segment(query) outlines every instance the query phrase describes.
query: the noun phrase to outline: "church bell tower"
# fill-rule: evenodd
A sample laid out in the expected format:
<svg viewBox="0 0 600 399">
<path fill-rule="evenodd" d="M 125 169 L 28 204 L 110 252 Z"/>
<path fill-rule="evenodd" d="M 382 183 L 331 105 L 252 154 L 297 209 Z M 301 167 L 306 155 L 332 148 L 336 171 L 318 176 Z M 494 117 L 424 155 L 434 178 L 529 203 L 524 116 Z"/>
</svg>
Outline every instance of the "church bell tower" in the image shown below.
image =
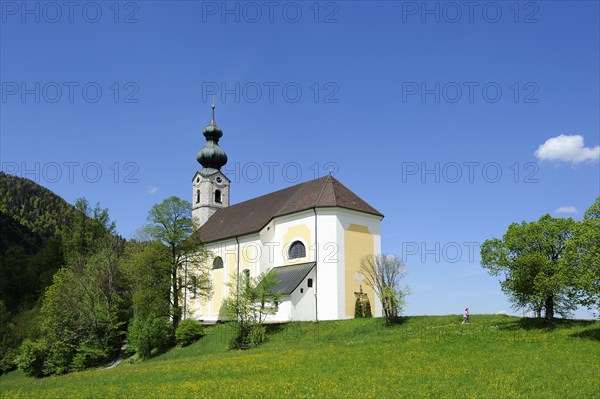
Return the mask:
<svg viewBox="0 0 600 399">
<path fill-rule="evenodd" d="M 204 127 L 203 134 L 206 139 L 206 144 L 198 152 L 196 156 L 197 161 L 202 165 L 202 169 L 195 174 L 193 178 L 192 216 L 194 221 L 198 226 L 202 226 L 218 209 L 229 206 L 230 198 L 230 181 L 220 170 L 227 162 L 227 156 L 218 143 L 223 134 L 222 130 L 216 125 L 214 114 L 215 106 L 213 103 L 212 108 L 212 118 L 208 126 Z"/>
</svg>

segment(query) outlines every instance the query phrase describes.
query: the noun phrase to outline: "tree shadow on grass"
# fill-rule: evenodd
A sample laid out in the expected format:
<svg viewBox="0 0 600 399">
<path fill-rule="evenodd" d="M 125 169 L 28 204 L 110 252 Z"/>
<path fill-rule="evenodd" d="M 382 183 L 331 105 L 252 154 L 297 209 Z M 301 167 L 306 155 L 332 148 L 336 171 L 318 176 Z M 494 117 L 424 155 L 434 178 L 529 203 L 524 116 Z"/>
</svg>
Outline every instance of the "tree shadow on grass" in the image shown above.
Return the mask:
<svg viewBox="0 0 600 399">
<path fill-rule="evenodd" d="M 572 337 L 587 339 L 600 342 L 600 327 L 596 327 L 596 328 L 589 329 L 576 333 L 569 335 Z"/>
<path fill-rule="evenodd" d="M 515 331 L 522 330 L 529 331 L 534 330 L 546 332 L 551 332 L 557 329 L 564 328 L 583 328 L 592 327 L 576 333 L 570 334 L 571 337 L 576 337 L 600 341 L 600 323 L 595 321 L 585 320 L 555 319 L 550 323 L 546 322 L 543 318 L 522 318 L 517 320 L 510 320 L 498 323 L 496 325 L 499 330 L 510 331 Z"/>
<path fill-rule="evenodd" d="M 269 324 L 265 324 L 267 334 L 272 335 L 270 334 L 275 334 L 281 332 L 287 325 L 287 323 L 267 323 Z"/>
<path fill-rule="evenodd" d="M 533 330 L 552 331 L 558 327 L 564 324 L 564 320 L 560 320 L 556 319 L 552 322 L 547 322 L 542 318 L 522 318 L 515 320 L 513 319 L 505 321 L 500 322 L 496 324 L 497 328 L 501 330 L 507 330 L 511 331 L 516 330 Z"/>
<path fill-rule="evenodd" d="M 384 327 L 390 327 L 399 326 L 405 323 L 409 318 L 408 316 L 398 316 L 393 320 L 389 320 L 385 318 L 382 318 L 383 322 Z"/>
</svg>

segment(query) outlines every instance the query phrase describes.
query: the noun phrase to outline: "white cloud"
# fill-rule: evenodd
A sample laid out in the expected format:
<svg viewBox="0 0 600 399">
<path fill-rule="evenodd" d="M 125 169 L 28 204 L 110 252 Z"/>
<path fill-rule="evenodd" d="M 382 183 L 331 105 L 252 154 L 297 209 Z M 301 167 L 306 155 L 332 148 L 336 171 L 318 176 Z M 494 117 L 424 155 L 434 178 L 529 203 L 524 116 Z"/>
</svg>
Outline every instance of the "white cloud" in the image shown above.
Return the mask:
<svg viewBox="0 0 600 399">
<path fill-rule="evenodd" d="M 508 312 L 505 310 L 501 310 L 496 313 L 498 315 L 508 315 Z"/>
<path fill-rule="evenodd" d="M 157 188 L 159 187 L 151 186 L 150 185 L 148 192 L 151 195 L 157 193 L 159 189 Z"/>
<path fill-rule="evenodd" d="M 565 213 L 572 214 L 577 213 L 577 209 L 575 207 L 571 206 L 561 206 L 555 210 L 555 213 Z"/>
<path fill-rule="evenodd" d="M 595 161 L 600 159 L 600 146 L 588 147 L 584 147 L 584 138 L 580 135 L 564 135 L 560 135 L 549 139 L 543 144 L 538 147 L 534 154 L 540 161 L 561 161 L 570 162 L 574 164 L 587 161 Z"/>
</svg>

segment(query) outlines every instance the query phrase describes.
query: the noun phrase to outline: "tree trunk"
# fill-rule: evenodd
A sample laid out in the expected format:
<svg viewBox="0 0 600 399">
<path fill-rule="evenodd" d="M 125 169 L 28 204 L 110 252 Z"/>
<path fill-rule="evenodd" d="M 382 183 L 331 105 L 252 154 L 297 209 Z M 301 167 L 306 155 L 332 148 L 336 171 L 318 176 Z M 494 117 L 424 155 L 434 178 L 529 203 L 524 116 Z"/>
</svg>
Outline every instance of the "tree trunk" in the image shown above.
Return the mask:
<svg viewBox="0 0 600 399">
<path fill-rule="evenodd" d="M 554 314 L 554 300 L 553 295 L 548 295 L 550 296 L 546 297 L 545 304 L 545 321 L 550 324 L 553 320 Z"/>
<path fill-rule="evenodd" d="M 171 244 L 172 267 L 171 271 L 172 285 L 172 291 L 173 298 L 172 307 L 172 318 L 174 331 L 176 331 L 178 326 L 181 319 L 181 313 L 179 307 L 179 292 L 180 286 L 178 280 L 178 267 L 176 249 L 175 245 Z"/>
<path fill-rule="evenodd" d="M 179 306 L 179 288 L 177 278 L 177 272 L 175 268 L 172 273 L 172 317 L 173 327 L 175 331 L 180 323 L 181 317 Z"/>
<path fill-rule="evenodd" d="M 531 301 L 533 311 L 536 318 L 541 318 L 542 316 L 543 304 L 541 301 L 537 300 L 536 300 L 532 302 Z"/>
</svg>

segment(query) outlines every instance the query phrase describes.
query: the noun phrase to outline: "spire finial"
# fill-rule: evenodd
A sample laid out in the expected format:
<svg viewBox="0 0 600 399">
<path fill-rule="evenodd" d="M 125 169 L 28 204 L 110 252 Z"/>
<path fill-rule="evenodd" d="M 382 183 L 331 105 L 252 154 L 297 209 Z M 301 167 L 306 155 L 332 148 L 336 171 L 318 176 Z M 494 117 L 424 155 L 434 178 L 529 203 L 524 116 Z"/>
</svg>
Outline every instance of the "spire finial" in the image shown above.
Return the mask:
<svg viewBox="0 0 600 399">
<path fill-rule="evenodd" d="M 214 94 L 212 97 L 212 106 L 211 104 L 212 112 L 212 120 L 214 123 L 214 112 L 215 108 L 214 99 Z"/>
</svg>

